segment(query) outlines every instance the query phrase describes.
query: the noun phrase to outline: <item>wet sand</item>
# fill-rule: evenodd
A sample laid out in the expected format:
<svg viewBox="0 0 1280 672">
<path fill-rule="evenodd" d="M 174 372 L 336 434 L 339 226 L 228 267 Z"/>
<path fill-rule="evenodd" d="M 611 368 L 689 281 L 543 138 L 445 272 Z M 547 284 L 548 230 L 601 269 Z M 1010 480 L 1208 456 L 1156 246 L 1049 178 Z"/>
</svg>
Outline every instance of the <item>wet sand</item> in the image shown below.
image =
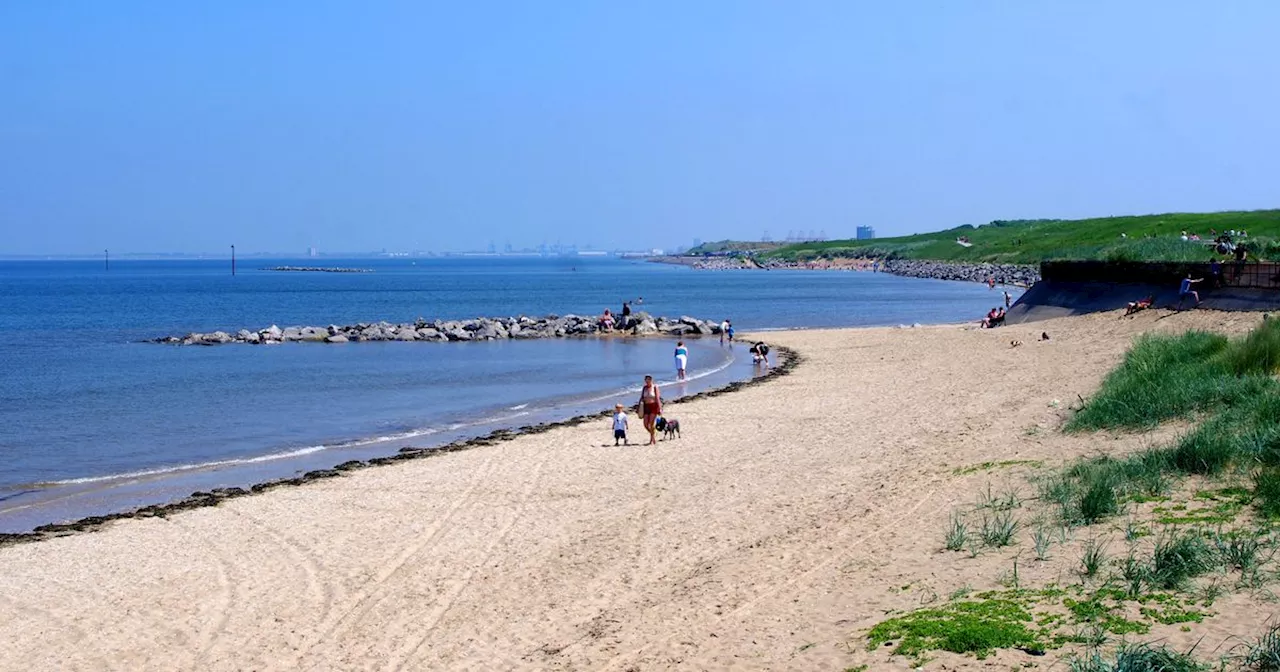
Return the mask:
<svg viewBox="0 0 1280 672">
<path fill-rule="evenodd" d="M 654 669 L 909 669 L 909 661 L 865 652 L 858 636 L 890 610 L 917 607 L 923 594 L 945 595 L 962 586 L 994 588 L 1007 559 L 995 554 L 974 559 L 938 551 L 949 512 L 994 478 L 1025 482 L 1025 467 L 971 472 L 966 467 L 994 461 L 1039 461 L 1051 466 L 1085 454 L 1137 450 L 1166 435 L 1067 436 L 1056 431 L 1068 414 L 1065 402 L 1090 394 L 1140 332 L 1201 327 L 1239 333 L 1261 319 L 1255 314 L 1149 312 L 1130 320 L 1111 313 L 988 330 L 951 326 L 768 333 L 770 343 L 794 348 L 804 359 L 793 373 L 739 391 L 670 406 L 684 437 L 652 447 L 614 448 L 607 418 L 421 460 L 409 460 L 160 517 L 114 521 L 93 532 L 0 547 L 0 669 L 477 669 L 649 670 Z M 1216 615 L 1186 634 L 1172 625 L 1149 638 L 1207 651 L 1262 627 L 1248 597 L 1225 598 Z M 1014 651 L 983 660 L 945 655 L 938 659 L 950 669 L 1056 662 Z M 1027 569 L 1026 581 L 1051 580 L 1066 560 Z M 640 441 L 639 419 L 632 417 L 632 441 Z"/>
</svg>

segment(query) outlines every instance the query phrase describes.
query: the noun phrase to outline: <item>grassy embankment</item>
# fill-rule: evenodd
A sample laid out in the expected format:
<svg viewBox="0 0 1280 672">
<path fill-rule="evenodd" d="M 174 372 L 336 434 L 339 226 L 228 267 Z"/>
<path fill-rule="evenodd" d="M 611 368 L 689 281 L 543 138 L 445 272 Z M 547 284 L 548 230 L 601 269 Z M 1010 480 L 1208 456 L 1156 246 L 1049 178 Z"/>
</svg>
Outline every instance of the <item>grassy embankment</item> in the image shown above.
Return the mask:
<svg viewBox="0 0 1280 672">
<path fill-rule="evenodd" d="M 758 256 L 800 261 L 839 257 L 921 259 L 958 262 L 1037 263 L 1048 260 L 1176 261 L 1181 262 L 1207 261 L 1212 258 L 1209 231 L 1245 230 L 1249 232 L 1248 245 L 1252 257 L 1271 260 L 1280 259 L 1280 209 L 1213 213 L 1181 213 L 1074 220 L 1040 220 L 998 221 L 976 227 L 968 225 L 937 232 L 890 238 L 809 242 L 783 246 Z M 1183 230 L 1202 236 L 1201 244 L 1180 241 L 1179 236 Z M 973 244 L 966 248 L 955 241 L 964 235 Z"/>
<path fill-rule="evenodd" d="M 1270 320 L 1239 340 L 1200 331 L 1174 336 L 1149 335 L 1139 340 L 1095 396 L 1082 405 L 1063 429 L 1068 432 L 1144 430 L 1176 418 L 1197 424 L 1169 445 L 1118 458 L 1106 456 L 1082 460 L 1037 478 L 1038 497 L 1024 499 L 1015 492 L 980 493 L 976 505 L 955 512 L 940 545 L 951 553 L 1016 553 L 1002 582 L 1006 589 L 972 595 L 959 590 L 947 604 L 892 616 L 866 633 L 870 648 L 892 644 L 896 653 L 922 659 L 937 649 L 983 656 L 998 648 L 1015 648 L 1037 653 L 1074 643 L 1084 650 L 1070 657 L 1070 669 L 1085 672 L 1135 669 L 1206 670 L 1192 653 L 1123 641 L 1175 623 L 1186 633 L 1211 614 L 1214 601 L 1228 592 L 1247 592 L 1267 601 L 1277 599 L 1269 587 L 1277 581 L 1277 526 L 1280 521 L 1280 380 L 1280 320 Z M 1243 642 L 1216 663 L 1224 669 L 1280 670 L 1280 624 L 1273 624 L 1262 638 Z M 1047 560 L 1052 553 L 1075 553 L 1077 583 L 1041 586 L 1020 585 L 1018 559 Z M 1123 550 L 1106 541 L 1108 534 L 1124 538 Z"/>
</svg>

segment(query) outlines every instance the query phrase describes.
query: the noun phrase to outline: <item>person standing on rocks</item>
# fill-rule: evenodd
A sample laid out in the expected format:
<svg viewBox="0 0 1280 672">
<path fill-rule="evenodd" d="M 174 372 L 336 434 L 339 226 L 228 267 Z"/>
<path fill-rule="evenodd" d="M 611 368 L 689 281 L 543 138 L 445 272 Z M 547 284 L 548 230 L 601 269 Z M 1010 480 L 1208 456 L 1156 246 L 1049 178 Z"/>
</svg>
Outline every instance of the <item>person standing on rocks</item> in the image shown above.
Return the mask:
<svg viewBox="0 0 1280 672">
<path fill-rule="evenodd" d="M 650 438 L 648 445 L 656 445 L 656 419 L 661 413 L 661 401 L 659 387 L 655 384 L 651 375 L 646 375 L 644 379 L 644 386 L 641 391 L 639 403 L 640 411 L 643 418 L 643 426 L 648 431 Z"/>
<path fill-rule="evenodd" d="M 624 301 L 622 307 L 620 328 L 626 328 L 632 313 L 629 301 Z"/>
</svg>

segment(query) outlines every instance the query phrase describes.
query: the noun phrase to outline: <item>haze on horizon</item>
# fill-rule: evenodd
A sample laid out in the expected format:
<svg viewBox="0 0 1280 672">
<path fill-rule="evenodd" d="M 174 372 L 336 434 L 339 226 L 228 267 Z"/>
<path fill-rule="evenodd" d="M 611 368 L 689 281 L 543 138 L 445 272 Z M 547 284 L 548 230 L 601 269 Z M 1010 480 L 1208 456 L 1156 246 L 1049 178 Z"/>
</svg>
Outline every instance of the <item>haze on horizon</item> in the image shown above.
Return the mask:
<svg viewBox="0 0 1280 672">
<path fill-rule="evenodd" d="M 1188 1 L 965 3 L 733 2 L 382 3 L 282 1 L 269 3 L 2 3 L 0 9 L 0 254 L 31 254 L 112 251 L 273 251 L 444 250 L 564 242 L 604 249 L 687 246 L 695 239 L 784 237 L 793 229 L 851 238 L 857 225 L 873 225 L 881 237 L 997 220 L 1276 207 L 1274 156 L 1280 156 L 1280 63 L 1272 47 L 1280 3 L 1245 0 L 1220 5 Z"/>
</svg>

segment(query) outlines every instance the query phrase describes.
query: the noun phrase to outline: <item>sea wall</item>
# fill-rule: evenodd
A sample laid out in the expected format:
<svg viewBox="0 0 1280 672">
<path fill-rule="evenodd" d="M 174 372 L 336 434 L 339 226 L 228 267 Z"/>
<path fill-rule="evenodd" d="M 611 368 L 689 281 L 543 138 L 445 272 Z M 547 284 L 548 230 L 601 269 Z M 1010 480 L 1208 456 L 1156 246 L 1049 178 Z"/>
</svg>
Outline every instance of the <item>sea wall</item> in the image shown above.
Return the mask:
<svg viewBox="0 0 1280 672">
<path fill-rule="evenodd" d="M 647 313 L 639 312 L 615 323 L 613 330 L 601 325 L 599 316 L 556 315 L 534 318 L 529 317 L 487 318 L 448 321 L 419 319 L 412 323 L 393 324 L 388 322 L 362 323 L 349 325 L 270 327 L 254 331 L 242 329 L 234 333 L 219 331 L 154 338 L 148 342 L 174 345 L 269 344 L 288 342 L 309 342 L 340 343 L 370 341 L 439 342 L 484 341 L 512 339 L 524 340 L 610 334 L 683 336 L 711 335 L 720 333 L 719 322 L 683 316 L 678 318 L 652 317 Z"/>
</svg>

